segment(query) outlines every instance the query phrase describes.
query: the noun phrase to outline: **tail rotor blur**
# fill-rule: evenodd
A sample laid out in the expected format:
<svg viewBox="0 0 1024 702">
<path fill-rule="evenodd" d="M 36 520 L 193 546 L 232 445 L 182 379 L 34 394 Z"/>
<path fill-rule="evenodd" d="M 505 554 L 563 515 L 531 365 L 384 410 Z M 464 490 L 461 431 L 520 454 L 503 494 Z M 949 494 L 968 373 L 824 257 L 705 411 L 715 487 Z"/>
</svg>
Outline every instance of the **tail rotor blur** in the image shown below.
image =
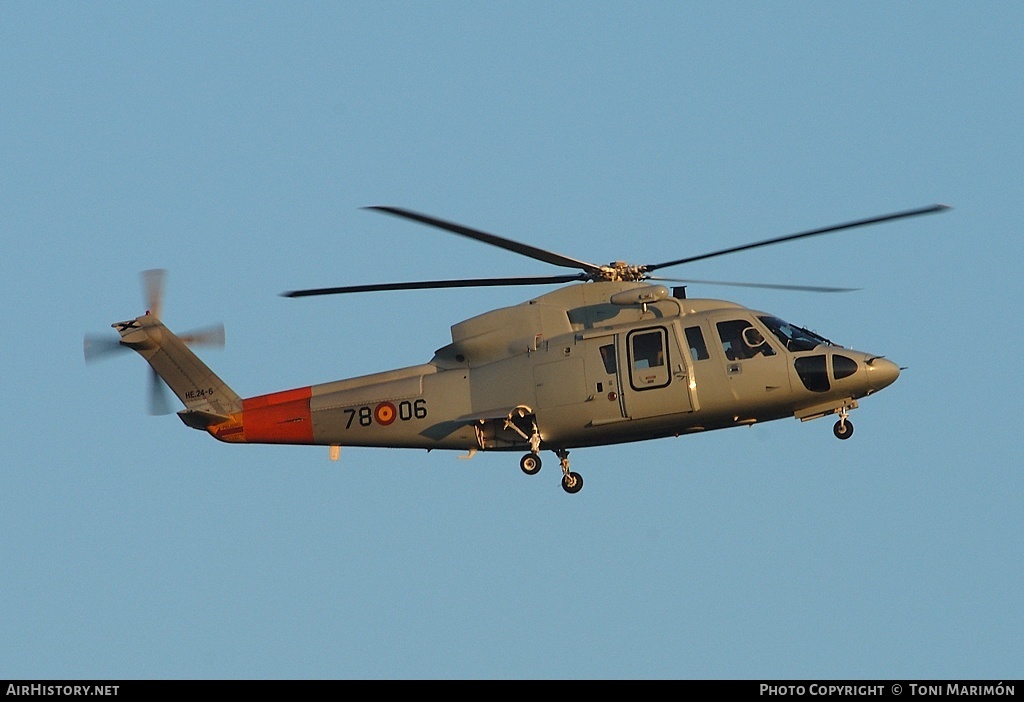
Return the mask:
<svg viewBox="0 0 1024 702">
<path fill-rule="evenodd" d="M 141 272 L 143 294 L 146 305 L 146 314 L 161 320 L 167 277 L 167 271 L 163 269 L 152 269 Z M 127 346 L 117 337 L 112 337 L 108 334 L 102 335 L 89 334 L 84 337 L 83 348 L 84 359 L 89 364 L 132 350 Z M 153 415 L 164 415 L 173 412 L 168 387 L 156 372 L 151 369 L 148 396 L 148 412 Z M 183 334 L 179 338 L 190 346 L 202 346 L 223 348 L 225 344 L 225 332 L 223 324 L 216 324 Z"/>
<path fill-rule="evenodd" d="M 171 414 L 174 411 L 171 402 L 169 395 L 169 389 L 156 372 L 150 369 L 150 380 L 148 410 L 149 414 L 155 416 Z"/>
<path fill-rule="evenodd" d="M 162 307 L 166 287 L 167 273 L 166 269 L 151 269 L 141 272 L 143 290 L 147 307 L 147 313 L 155 315 L 158 319 L 162 319 Z"/>
</svg>

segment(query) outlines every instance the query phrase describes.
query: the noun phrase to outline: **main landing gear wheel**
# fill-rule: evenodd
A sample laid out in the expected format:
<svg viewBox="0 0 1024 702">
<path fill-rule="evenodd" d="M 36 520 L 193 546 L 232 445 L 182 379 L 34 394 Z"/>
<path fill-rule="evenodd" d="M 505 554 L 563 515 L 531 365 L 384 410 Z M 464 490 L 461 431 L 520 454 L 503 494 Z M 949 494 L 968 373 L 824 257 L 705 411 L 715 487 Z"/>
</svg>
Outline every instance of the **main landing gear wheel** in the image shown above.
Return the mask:
<svg viewBox="0 0 1024 702">
<path fill-rule="evenodd" d="M 575 472 L 570 471 L 563 476 L 561 483 L 563 488 L 567 493 L 572 494 L 578 493 L 583 488 L 583 479 L 581 475 Z"/>
<path fill-rule="evenodd" d="M 853 435 L 854 429 L 853 423 L 845 419 L 841 419 L 835 423 L 833 430 L 835 436 L 839 439 L 844 440 L 848 439 Z"/>
<path fill-rule="evenodd" d="M 520 465 L 522 471 L 528 475 L 535 475 L 541 470 L 542 462 L 539 456 L 534 453 L 527 453 L 521 458 Z"/>
<path fill-rule="evenodd" d="M 562 449 L 557 449 L 553 451 L 559 458 L 563 476 L 561 483 L 562 487 L 567 493 L 572 494 L 578 493 L 583 488 L 583 480 L 582 476 L 575 472 L 569 471 L 569 461 L 568 459 L 569 451 Z"/>
</svg>

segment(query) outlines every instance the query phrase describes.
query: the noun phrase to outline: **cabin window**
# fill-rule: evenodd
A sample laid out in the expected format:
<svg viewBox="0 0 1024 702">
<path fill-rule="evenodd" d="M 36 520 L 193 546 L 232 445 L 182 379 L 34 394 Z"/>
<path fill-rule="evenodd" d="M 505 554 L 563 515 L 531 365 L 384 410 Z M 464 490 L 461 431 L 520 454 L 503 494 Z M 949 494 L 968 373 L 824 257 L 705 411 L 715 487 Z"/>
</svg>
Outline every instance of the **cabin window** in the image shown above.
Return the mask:
<svg viewBox="0 0 1024 702">
<path fill-rule="evenodd" d="M 685 334 L 692 357 L 694 361 L 705 360 L 709 358 L 708 350 L 700 327 L 695 326 L 685 328 Z"/>
<path fill-rule="evenodd" d="M 838 380 L 854 375 L 858 369 L 858 365 L 856 361 L 840 354 L 836 354 L 832 356 L 833 362 L 833 377 Z"/>
<path fill-rule="evenodd" d="M 663 366 L 665 362 L 664 355 L 664 336 L 660 329 L 647 332 L 632 334 L 632 352 L 633 368 L 638 370 Z"/>
<path fill-rule="evenodd" d="M 724 352 L 728 360 L 743 360 L 753 358 L 758 355 L 769 356 L 775 355 L 775 351 L 768 343 L 762 334 L 750 321 L 741 319 L 721 322 L 717 324 L 718 333 L 721 338 Z"/>
<path fill-rule="evenodd" d="M 825 392 L 829 390 L 830 386 L 826 365 L 826 356 L 822 354 L 797 358 L 794 363 L 797 373 L 805 387 L 812 392 Z"/>
<path fill-rule="evenodd" d="M 667 331 L 663 328 L 636 330 L 627 336 L 627 347 L 629 355 L 630 383 L 634 390 L 643 390 L 664 387 L 670 383 L 671 377 L 668 370 L 667 345 Z"/>
<path fill-rule="evenodd" d="M 617 372 L 617 367 L 614 344 L 609 344 L 599 347 L 599 350 L 604 367 L 606 371 L 609 375 L 613 375 Z"/>
</svg>

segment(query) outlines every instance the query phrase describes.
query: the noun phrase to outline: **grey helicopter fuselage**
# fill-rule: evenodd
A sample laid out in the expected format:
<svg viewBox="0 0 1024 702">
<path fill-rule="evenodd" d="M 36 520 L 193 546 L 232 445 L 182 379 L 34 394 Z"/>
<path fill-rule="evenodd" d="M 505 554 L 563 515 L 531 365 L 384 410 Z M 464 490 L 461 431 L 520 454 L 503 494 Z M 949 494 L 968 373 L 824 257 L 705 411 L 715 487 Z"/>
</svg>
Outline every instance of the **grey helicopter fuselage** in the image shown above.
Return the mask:
<svg viewBox="0 0 1024 702">
<path fill-rule="evenodd" d="M 142 274 L 151 313 L 113 325 L 121 335 L 115 347 L 138 351 L 186 407 L 177 413 L 185 424 L 230 443 L 330 445 L 333 459 L 341 446 L 500 451 L 524 451 L 519 467 L 531 476 L 540 470 L 542 448 L 559 456 L 564 491 L 576 494 L 583 486 L 582 476 L 569 470 L 569 449 L 645 440 L 788 418 L 807 420 L 837 413 L 834 434 L 848 440 L 854 429 L 847 417 L 860 399 L 895 382 L 901 370 L 886 358 L 841 347 L 820 336 L 776 317 L 721 300 L 684 298 L 646 280 L 672 280 L 651 276 L 655 271 L 749 250 L 949 210 L 938 204 L 795 233 L 658 263 L 598 265 L 422 213 L 386 205 L 368 208 L 455 234 L 574 272 L 546 276 L 470 278 L 350 285 L 289 291 L 283 296 L 296 297 L 407 290 L 550 284 L 570 284 L 522 303 L 482 314 L 451 326 L 452 341 L 421 365 L 246 398 L 240 397 L 186 346 L 204 339 L 223 341 L 223 329 L 177 337 L 160 320 L 164 271 L 154 270 Z M 684 282 L 834 293 L 848 288 L 678 280 Z M 85 338 L 86 360 L 110 344 Z"/>
<path fill-rule="evenodd" d="M 452 326 L 452 343 L 438 350 L 426 364 L 242 400 L 237 412 L 190 406 L 180 413 L 186 423 L 225 441 L 470 450 L 556 450 L 643 440 L 786 418 L 810 419 L 855 408 L 858 399 L 886 387 L 898 377 L 898 366 L 880 357 L 840 347 L 770 315 L 721 300 L 675 298 L 663 286 L 632 282 L 601 282 L 572 285 L 510 307 L 494 310 Z"/>
</svg>

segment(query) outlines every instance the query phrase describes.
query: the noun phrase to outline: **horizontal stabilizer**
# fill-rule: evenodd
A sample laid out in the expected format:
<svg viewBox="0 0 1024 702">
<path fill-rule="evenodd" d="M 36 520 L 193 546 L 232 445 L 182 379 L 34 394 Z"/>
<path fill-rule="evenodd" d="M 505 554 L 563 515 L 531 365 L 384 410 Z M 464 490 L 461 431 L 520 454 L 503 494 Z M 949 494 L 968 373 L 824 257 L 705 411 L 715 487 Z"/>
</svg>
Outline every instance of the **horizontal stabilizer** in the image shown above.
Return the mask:
<svg viewBox="0 0 1024 702">
<path fill-rule="evenodd" d="M 233 419 L 229 416 L 209 411 L 197 409 L 186 409 L 177 412 L 183 423 L 192 428 L 204 430 L 211 426 L 228 422 Z"/>
</svg>

